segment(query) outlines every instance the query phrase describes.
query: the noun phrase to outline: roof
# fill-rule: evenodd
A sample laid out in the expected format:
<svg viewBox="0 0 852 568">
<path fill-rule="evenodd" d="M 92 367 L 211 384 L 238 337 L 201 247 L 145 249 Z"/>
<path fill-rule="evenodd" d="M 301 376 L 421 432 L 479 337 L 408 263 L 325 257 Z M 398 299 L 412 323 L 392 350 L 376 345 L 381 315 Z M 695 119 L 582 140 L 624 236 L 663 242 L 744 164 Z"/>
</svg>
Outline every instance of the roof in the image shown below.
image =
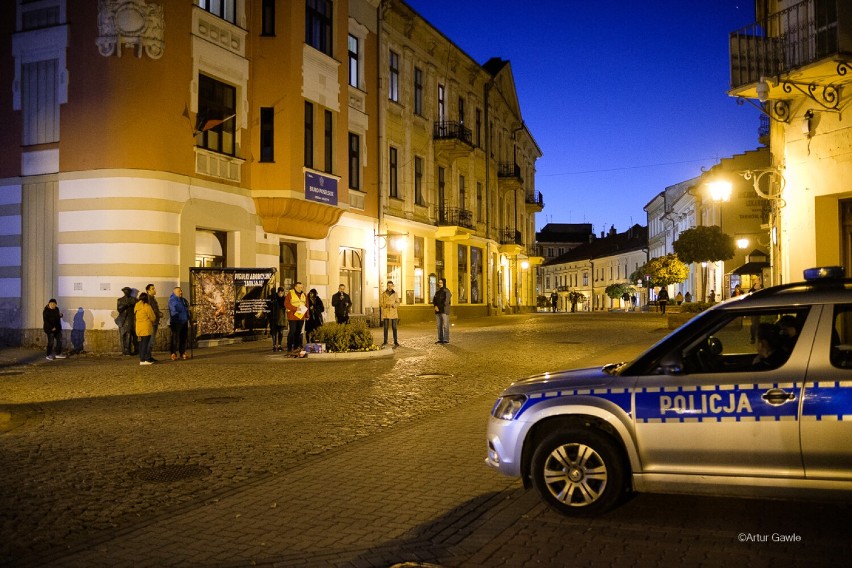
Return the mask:
<svg viewBox="0 0 852 568">
<path fill-rule="evenodd" d="M 540 243 L 587 243 L 593 232 L 591 223 L 547 223 L 542 230 L 536 233 L 536 241 Z"/>
<path fill-rule="evenodd" d="M 767 262 L 748 262 L 743 265 L 733 270 L 731 274 L 742 275 L 755 275 L 762 274 L 763 269 L 768 267 L 771 265 Z"/>
<path fill-rule="evenodd" d="M 544 267 L 578 261 L 605 257 L 623 253 L 647 249 L 648 245 L 648 227 L 636 224 L 625 232 L 613 234 L 602 238 L 597 238 L 591 242 L 580 245 L 562 255 L 544 263 Z"/>
</svg>

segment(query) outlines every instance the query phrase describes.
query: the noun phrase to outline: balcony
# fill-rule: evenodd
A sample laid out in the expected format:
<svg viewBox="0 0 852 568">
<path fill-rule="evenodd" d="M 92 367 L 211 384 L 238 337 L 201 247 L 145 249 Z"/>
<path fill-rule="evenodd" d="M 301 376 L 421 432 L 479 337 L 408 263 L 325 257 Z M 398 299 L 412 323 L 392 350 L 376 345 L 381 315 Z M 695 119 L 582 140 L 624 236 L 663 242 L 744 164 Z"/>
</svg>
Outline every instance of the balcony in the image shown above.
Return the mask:
<svg viewBox="0 0 852 568">
<path fill-rule="evenodd" d="M 452 241 L 455 240 L 466 240 L 475 232 L 475 225 L 472 212 L 468 210 L 454 207 L 445 207 L 438 209 L 438 228 L 436 232 L 436 238 Z"/>
<path fill-rule="evenodd" d="M 473 151 L 474 147 L 472 139 L 472 131 L 460 123 L 453 121 L 441 121 L 434 123 L 433 130 L 433 139 L 435 143 L 436 154 L 446 157 L 449 159 L 455 159 L 467 156 Z"/>
<path fill-rule="evenodd" d="M 731 95 L 747 98 L 775 99 L 788 98 L 794 86 L 787 83 L 804 83 L 806 89 L 818 89 L 809 84 L 818 83 L 829 84 L 852 71 L 849 61 L 852 57 L 852 6 L 847 0 L 805 0 L 784 10 L 771 14 L 760 20 L 730 34 L 730 49 Z M 769 87 L 777 91 L 758 97 L 757 85 L 763 78 L 774 79 Z"/>
<path fill-rule="evenodd" d="M 528 211 L 531 210 L 535 212 L 540 212 L 544 207 L 543 197 L 541 192 L 535 191 L 528 191 L 525 196 L 525 202 L 527 206 Z"/>
<path fill-rule="evenodd" d="M 515 229 L 507 229 L 500 231 L 499 236 L 500 244 L 499 253 L 511 256 L 524 252 L 525 249 L 521 232 Z"/>
</svg>

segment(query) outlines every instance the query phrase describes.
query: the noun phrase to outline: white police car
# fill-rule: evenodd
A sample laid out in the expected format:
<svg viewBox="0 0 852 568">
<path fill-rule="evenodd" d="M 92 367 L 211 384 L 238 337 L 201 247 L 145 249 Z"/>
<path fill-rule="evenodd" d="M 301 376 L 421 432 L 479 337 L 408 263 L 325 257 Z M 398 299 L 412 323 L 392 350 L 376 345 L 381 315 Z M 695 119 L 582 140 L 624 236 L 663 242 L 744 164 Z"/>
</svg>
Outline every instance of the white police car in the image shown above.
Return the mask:
<svg viewBox="0 0 852 568">
<path fill-rule="evenodd" d="M 842 278 L 842 267 L 805 270 L 806 281 L 768 288 L 721 303 L 693 318 L 631 362 L 595 368 L 538 375 L 514 383 L 501 394 L 491 412 L 487 432 L 488 456 L 485 463 L 508 475 L 521 477 L 526 487 L 534 486 L 549 505 L 566 514 L 596 514 L 615 506 L 628 491 L 749 495 L 753 496 L 852 495 L 852 279 Z"/>
</svg>

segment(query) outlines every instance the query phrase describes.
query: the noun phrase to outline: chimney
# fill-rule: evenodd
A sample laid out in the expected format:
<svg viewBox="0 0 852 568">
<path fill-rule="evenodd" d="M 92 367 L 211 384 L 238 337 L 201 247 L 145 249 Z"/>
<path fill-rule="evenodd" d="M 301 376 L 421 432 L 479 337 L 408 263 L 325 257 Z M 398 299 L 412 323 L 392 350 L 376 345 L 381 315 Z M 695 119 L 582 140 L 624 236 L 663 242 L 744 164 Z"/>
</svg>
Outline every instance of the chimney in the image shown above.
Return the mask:
<svg viewBox="0 0 852 568">
<path fill-rule="evenodd" d="M 609 236 L 615 236 L 617 233 L 615 228 L 614 225 L 611 225 L 611 227 L 609 231 Z"/>
</svg>

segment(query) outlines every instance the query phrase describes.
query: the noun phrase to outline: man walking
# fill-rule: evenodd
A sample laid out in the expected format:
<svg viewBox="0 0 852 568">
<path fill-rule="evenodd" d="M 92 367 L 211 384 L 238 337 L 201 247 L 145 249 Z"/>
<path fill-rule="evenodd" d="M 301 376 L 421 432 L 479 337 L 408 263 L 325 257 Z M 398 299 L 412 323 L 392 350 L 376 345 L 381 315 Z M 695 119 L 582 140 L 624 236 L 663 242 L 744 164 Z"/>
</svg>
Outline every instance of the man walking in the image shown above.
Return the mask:
<svg viewBox="0 0 852 568">
<path fill-rule="evenodd" d="M 179 358 L 186 360 L 188 356 L 186 353 L 186 346 L 188 333 L 189 313 L 189 306 L 188 302 L 182 295 L 182 289 L 179 287 L 175 287 L 172 294 L 169 299 L 168 305 L 170 316 L 171 339 L 170 343 L 171 357 L 173 361 Z"/>
<path fill-rule="evenodd" d="M 62 329 L 61 322 L 62 314 L 58 308 L 56 299 L 50 299 L 43 311 L 43 328 L 47 336 L 47 342 L 46 359 L 50 360 L 67 358 L 62 353 Z"/>
<path fill-rule="evenodd" d="M 558 293 L 556 288 L 554 288 L 550 296 L 551 309 L 554 313 L 558 311 L 557 307 L 558 305 Z"/>
<path fill-rule="evenodd" d="M 445 287 L 445 280 L 442 278 L 438 280 L 438 288 L 432 300 L 436 316 L 437 331 L 438 339 L 435 344 L 449 344 L 449 323 L 451 299 L 452 295 L 450 291 Z"/>
<path fill-rule="evenodd" d="M 336 320 L 338 324 L 344 324 L 349 322 L 349 314 L 352 304 L 350 297 L 345 291 L 345 285 L 340 283 L 338 292 L 332 297 L 332 305 L 334 309 Z"/>
<path fill-rule="evenodd" d="M 386 290 L 381 294 L 380 298 L 381 318 L 383 322 L 384 340 L 382 347 L 388 345 L 388 328 L 392 326 L 393 342 L 393 348 L 399 347 L 398 338 L 398 307 L 400 303 L 399 295 L 394 291 L 394 283 L 388 280 Z"/>
</svg>

